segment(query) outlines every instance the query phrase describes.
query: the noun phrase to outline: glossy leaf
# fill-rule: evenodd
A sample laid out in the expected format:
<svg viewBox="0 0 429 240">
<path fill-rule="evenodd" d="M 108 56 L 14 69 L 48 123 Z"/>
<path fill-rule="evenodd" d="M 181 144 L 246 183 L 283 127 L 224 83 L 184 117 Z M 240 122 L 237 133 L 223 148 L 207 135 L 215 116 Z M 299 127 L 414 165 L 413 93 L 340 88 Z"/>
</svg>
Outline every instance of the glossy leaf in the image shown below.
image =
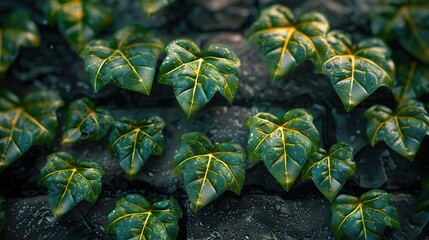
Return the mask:
<svg viewBox="0 0 429 240">
<path fill-rule="evenodd" d="M 319 151 L 312 154 L 304 166 L 302 176 L 303 180 L 312 179 L 316 186 L 329 201 L 333 202 L 335 198 L 341 190 L 347 180 L 352 179 L 355 175 L 356 169 L 356 165 L 353 159 L 353 148 L 348 144 L 340 142 L 333 145 L 328 153 L 323 149 L 319 149 Z"/>
<path fill-rule="evenodd" d="M 77 162 L 73 156 L 64 152 L 57 152 L 48 156 L 46 165 L 42 169 L 39 181 L 39 185 L 45 186 L 48 190 L 48 203 L 55 218 L 59 218 L 70 210 L 83 200 L 90 202 L 91 204 L 95 204 L 96 201 L 101 192 L 102 186 L 101 180 L 105 172 L 103 168 L 99 163 L 87 161 Z"/>
<path fill-rule="evenodd" d="M 69 105 L 65 121 L 65 129 L 63 133 L 62 140 L 62 144 L 74 143 L 85 140 L 89 140 L 98 141 L 105 137 L 114 120 L 110 112 L 102 108 L 95 107 L 95 104 L 86 98 L 82 98 L 73 102 Z"/>
<path fill-rule="evenodd" d="M 1 197 L 0 198 L 0 233 L 4 231 L 6 224 L 6 213 L 4 209 L 3 205 L 5 201 L 5 199 Z"/>
<path fill-rule="evenodd" d="M 365 112 L 365 116 L 368 120 L 367 129 L 367 134 L 371 145 L 373 146 L 382 140 L 395 151 L 410 160 L 413 160 L 424 137 L 429 134 L 429 117 L 425 109 L 423 104 L 416 100 L 407 100 L 398 106 L 395 112 L 385 106 L 377 105 L 373 106 Z"/>
<path fill-rule="evenodd" d="M 350 195 L 341 195 L 337 197 L 331 206 L 332 214 L 332 229 L 338 239 L 346 238 L 360 240 L 381 239 L 384 233 L 386 227 L 400 228 L 399 216 L 396 208 L 389 203 L 390 197 L 388 193 L 380 190 L 371 190 L 360 197 L 359 199 Z"/>
<path fill-rule="evenodd" d="M 208 103 L 214 95 L 218 91 L 232 104 L 238 88 L 239 83 L 237 70 L 240 65 L 240 61 L 234 52 L 227 47 L 220 45 L 212 45 L 202 52 L 195 43 L 189 40 L 175 40 L 166 47 L 167 55 L 160 68 L 159 79 L 159 83 L 172 86 L 178 102 L 188 118 L 197 112 Z"/>
<path fill-rule="evenodd" d="M 113 83 L 122 88 L 149 95 L 151 90 L 158 58 L 163 48 L 161 40 L 140 26 L 134 25 L 130 25 L 122 28 L 115 33 L 112 40 L 94 40 L 88 43 L 83 49 L 80 56 L 85 62 L 87 75 L 95 92 L 97 92 L 104 86 L 109 83 Z"/>
<path fill-rule="evenodd" d="M 40 38 L 38 29 L 36 25 L 30 18 L 26 12 L 21 10 L 18 10 L 7 16 L 3 22 L 0 27 L 0 79 L 4 76 L 6 72 L 18 55 L 20 47 L 38 47 L 40 44 Z"/>
<path fill-rule="evenodd" d="M 329 29 L 329 24 L 325 17 L 321 14 L 316 12 L 312 12 L 304 14 L 296 19 L 290 9 L 281 5 L 274 5 L 263 10 L 258 18 L 251 27 L 249 33 L 249 41 L 250 43 L 259 45 L 264 56 L 265 63 L 273 81 L 277 81 L 293 70 L 306 59 L 310 59 L 318 64 L 321 60 L 316 47 L 319 41 L 323 41 L 325 35 Z"/>
<path fill-rule="evenodd" d="M 140 0 L 141 2 L 142 7 L 143 11 L 146 15 L 151 16 L 155 14 L 166 7 L 172 4 L 176 0 Z"/>
<path fill-rule="evenodd" d="M 374 7 L 370 16 L 372 20 L 371 25 L 373 34 L 381 36 L 387 39 L 395 39 L 399 41 L 403 48 L 416 57 L 427 64 L 429 64 L 429 37 L 429 17 L 428 13 L 429 9 L 429 2 L 426 0 L 385 0 Z"/>
<path fill-rule="evenodd" d="M 27 151 L 32 145 L 46 143 L 52 143 L 56 135 L 58 124 L 56 114 L 56 110 L 63 105 L 63 101 L 59 95 L 55 92 L 47 90 L 36 90 L 27 94 L 22 102 L 17 95 L 10 91 L 2 88 L 0 91 L 0 172 L 13 163 Z"/>
<path fill-rule="evenodd" d="M 107 222 L 107 234 L 116 234 L 117 240 L 136 239 L 153 239 L 168 240 L 177 238 L 179 231 L 179 219 L 182 218 L 182 211 L 180 206 L 176 200 L 165 200 L 156 202 L 152 205 L 147 199 L 137 194 L 131 194 L 117 200 L 115 209 L 109 214 Z"/>
<path fill-rule="evenodd" d="M 285 113 L 281 119 L 269 113 L 260 113 L 248 119 L 246 123 L 250 130 L 247 147 L 248 157 L 250 161 L 255 161 L 262 160 L 270 172 L 285 190 L 288 191 L 300 173 L 304 165 L 311 154 L 319 148 L 320 137 L 318 132 L 313 123 L 313 115 L 304 109 L 293 109 Z"/>
<path fill-rule="evenodd" d="M 422 185 L 422 190 L 418 198 L 417 203 L 417 210 L 421 211 L 425 211 L 429 212 L 429 177 L 427 177 L 423 180 Z"/>
<path fill-rule="evenodd" d="M 106 7 L 103 0 L 47 0 L 45 7 L 46 17 L 49 23 L 56 22 L 61 33 L 76 52 L 78 52 L 82 49 L 84 45 L 96 36 L 96 34 L 111 22 L 112 10 Z"/>
<path fill-rule="evenodd" d="M 245 175 L 244 165 L 245 159 L 245 155 L 239 144 L 229 143 L 221 143 L 215 146 L 204 134 L 196 132 L 191 132 L 180 136 L 181 146 L 174 158 L 172 162 L 173 174 L 183 176 L 186 192 L 195 212 L 199 210 L 220 196 L 227 190 L 233 191 L 236 195 L 240 194 L 244 183 Z"/>
<path fill-rule="evenodd" d="M 162 131 L 166 126 L 166 122 L 158 116 L 148 116 L 139 121 L 128 119 L 123 119 L 114 123 L 114 128 L 110 134 L 108 142 L 111 152 L 119 158 L 120 165 L 131 178 L 135 176 L 147 161 L 150 155 L 162 156 L 164 151 L 164 136 Z"/>
</svg>

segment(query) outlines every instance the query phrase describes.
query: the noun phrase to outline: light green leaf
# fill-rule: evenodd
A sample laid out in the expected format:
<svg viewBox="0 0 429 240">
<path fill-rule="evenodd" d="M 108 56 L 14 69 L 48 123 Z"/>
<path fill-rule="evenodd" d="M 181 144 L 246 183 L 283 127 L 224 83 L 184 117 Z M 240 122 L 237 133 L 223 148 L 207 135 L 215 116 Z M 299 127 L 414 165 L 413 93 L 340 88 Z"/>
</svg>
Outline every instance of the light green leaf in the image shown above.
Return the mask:
<svg viewBox="0 0 429 240">
<path fill-rule="evenodd" d="M 348 144 L 339 142 L 332 146 L 328 153 L 323 149 L 319 149 L 319 151 L 312 154 L 304 166 L 302 176 L 303 180 L 312 179 L 316 186 L 329 201 L 332 202 L 341 190 L 347 180 L 354 177 L 356 170 L 356 165 L 353 161 L 353 148 Z"/>
<path fill-rule="evenodd" d="M 140 0 L 141 2 L 142 7 L 143 11 L 147 16 L 151 16 L 157 13 L 161 10 L 175 2 L 175 0 Z"/>
<path fill-rule="evenodd" d="M 118 30 L 114 35 L 112 41 L 102 40 L 94 40 L 88 43 L 83 49 L 80 56 L 85 62 L 86 72 L 95 92 L 97 92 L 105 85 L 109 83 L 113 83 L 122 88 L 148 95 L 150 94 L 155 73 L 157 61 L 163 48 L 163 44 L 161 40 L 146 30 L 142 27 L 135 25 L 128 25 Z"/>
<path fill-rule="evenodd" d="M 101 180 L 105 172 L 103 168 L 99 163 L 86 161 L 84 162 L 77 162 L 73 156 L 64 152 L 57 152 L 48 156 L 46 165 L 42 168 L 39 180 L 39 185 L 45 186 L 48 190 L 48 199 L 49 205 L 54 216 L 57 219 L 70 210 L 83 200 L 90 202 L 91 204 L 95 204 L 96 201 L 101 192 L 102 186 Z"/>
<path fill-rule="evenodd" d="M 181 146 L 174 158 L 172 163 L 173 175 L 183 176 L 186 192 L 195 212 L 199 210 L 220 196 L 227 190 L 233 191 L 236 195 L 240 194 L 244 183 L 245 175 L 244 165 L 245 159 L 245 155 L 239 144 L 229 143 L 221 143 L 215 146 L 212 143 L 204 134 L 196 132 L 192 132 L 181 135 Z"/>
<path fill-rule="evenodd" d="M 249 41 L 250 43 L 259 45 L 264 56 L 265 63 L 273 81 L 279 80 L 292 71 L 305 60 L 309 59 L 313 61 L 318 65 L 321 60 L 316 47 L 320 41 L 323 41 L 325 35 L 329 29 L 329 24 L 325 17 L 321 14 L 316 12 L 312 12 L 304 14 L 296 19 L 290 9 L 281 5 L 273 5 L 263 10 L 258 18 L 251 27 L 249 33 Z"/>
<path fill-rule="evenodd" d="M 390 197 L 388 193 L 377 189 L 378 190 L 372 190 L 362 195 L 359 199 L 350 195 L 341 195 L 337 197 L 331 206 L 332 214 L 332 229 L 338 239 L 345 237 L 349 239 L 364 240 L 381 239 L 384 233 L 386 226 L 400 229 L 399 216 L 396 208 L 389 203 Z"/>
<path fill-rule="evenodd" d="M 65 129 L 63 133 L 62 140 L 62 144 L 74 143 L 85 140 L 89 140 L 98 141 L 105 137 L 114 120 L 110 112 L 102 108 L 95 107 L 95 104 L 86 98 L 81 98 L 69 104 L 68 110 L 65 121 Z"/>
<path fill-rule="evenodd" d="M 221 45 L 211 45 L 202 53 L 195 43 L 189 40 L 175 40 L 166 47 L 167 55 L 160 68 L 158 83 L 172 85 L 178 102 L 188 118 L 197 112 L 208 103 L 215 93 L 219 91 L 228 101 L 231 105 L 238 89 L 239 82 L 237 69 L 240 65 L 240 61 L 234 52 L 230 49 Z"/>
<path fill-rule="evenodd" d="M 320 137 L 318 132 L 313 123 L 313 116 L 306 109 L 293 109 L 285 113 L 281 119 L 269 113 L 260 113 L 248 119 L 246 125 L 250 129 L 247 147 L 248 157 L 250 161 L 255 161 L 262 160 L 270 172 L 274 177 L 287 192 L 290 189 L 310 155 L 319 148 Z"/>
<path fill-rule="evenodd" d="M 422 182 L 422 190 L 417 200 L 417 210 L 420 211 L 425 211 L 429 212 L 429 177 L 426 177 Z"/>
<path fill-rule="evenodd" d="M 47 90 L 36 90 L 27 94 L 22 102 L 17 95 L 10 91 L 2 88 L 0 91 L 0 172 L 12 164 L 26 152 L 32 145 L 46 143 L 52 143 L 56 135 L 58 125 L 55 111 L 63 105 L 63 101 L 59 95 L 55 92 Z"/>
<path fill-rule="evenodd" d="M 151 239 L 168 240 L 177 238 L 179 231 L 179 219 L 182 218 L 182 211 L 180 206 L 176 200 L 165 200 L 156 202 L 152 205 L 147 199 L 137 194 L 131 194 L 119 199 L 116 203 L 115 209 L 109 214 L 107 222 L 107 234 L 116 234 L 117 240 L 138 239 Z"/>
<path fill-rule="evenodd" d="M 5 201 L 5 199 L 4 198 L 0 196 L 0 233 L 4 231 L 6 224 L 6 213 L 3 207 L 3 205 Z"/>
<path fill-rule="evenodd" d="M 150 155 L 162 156 L 164 149 L 164 136 L 162 131 L 167 125 L 165 121 L 159 117 L 155 116 L 148 116 L 139 121 L 124 118 L 114 123 L 114 128 L 109 136 L 108 144 L 112 153 L 119 158 L 119 163 L 128 175 L 131 178 L 135 176 L 147 161 Z"/>
<path fill-rule="evenodd" d="M 373 146 L 382 140 L 395 151 L 410 160 L 413 160 L 424 137 L 429 134 L 429 117 L 422 103 L 416 100 L 407 100 L 398 106 L 395 112 L 385 106 L 377 105 L 373 106 L 365 112 L 365 116 L 368 120 L 367 129 L 367 134 L 371 145 Z"/>
</svg>

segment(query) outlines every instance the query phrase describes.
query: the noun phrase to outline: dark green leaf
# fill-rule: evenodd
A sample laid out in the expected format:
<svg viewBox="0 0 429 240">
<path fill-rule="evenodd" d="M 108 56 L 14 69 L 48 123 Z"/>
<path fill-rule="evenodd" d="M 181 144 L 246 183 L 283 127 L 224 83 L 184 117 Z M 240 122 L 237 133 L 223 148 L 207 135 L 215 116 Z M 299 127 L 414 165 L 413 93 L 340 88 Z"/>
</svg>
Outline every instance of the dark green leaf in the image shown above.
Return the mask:
<svg viewBox="0 0 429 240">
<path fill-rule="evenodd" d="M 205 106 L 218 90 L 232 105 L 232 103 L 238 88 L 239 82 L 237 69 L 240 65 L 240 61 L 233 51 L 226 47 L 221 45 L 212 45 L 202 53 L 195 43 L 189 40 L 175 40 L 167 46 L 167 55 L 162 64 L 160 70 L 160 74 L 159 83 L 163 84 L 172 85 L 174 92 L 179 103 L 188 118 Z"/>
<path fill-rule="evenodd" d="M 339 96 L 343 105 L 347 111 L 351 110 L 370 95 L 377 89 L 382 86 L 392 87 L 394 76 L 394 64 L 390 57 L 390 51 L 385 43 L 379 39 L 371 38 L 363 40 L 353 47 L 349 38 L 342 33 L 333 31 L 327 35 L 328 50 L 325 55 L 323 63 L 321 66 L 321 72 L 329 76 L 336 92 Z"/>
<path fill-rule="evenodd" d="M 155 14 L 166 7 L 172 4 L 175 0 L 140 0 L 141 2 L 142 8 L 144 12 L 147 16 L 151 16 Z"/>
<path fill-rule="evenodd" d="M 350 239 L 362 240 L 381 239 L 383 235 L 386 226 L 400 229 L 399 216 L 396 208 L 389 203 L 390 197 L 388 193 L 380 190 L 371 190 L 360 197 L 359 199 L 350 195 L 341 195 L 337 197 L 331 206 L 332 214 L 332 229 L 338 239 L 342 239 L 344 236 Z"/>
<path fill-rule="evenodd" d="M 274 5 L 263 10 L 258 19 L 253 24 L 250 29 L 249 36 L 249 42 L 255 44 L 259 45 L 264 56 L 265 63 L 273 81 L 277 81 L 293 70 L 306 59 L 310 59 L 318 64 L 320 61 L 320 56 L 316 49 L 319 41 L 322 41 L 329 28 L 329 23 L 322 14 L 314 12 L 304 14 L 296 20 L 290 9 L 281 5 Z"/>
<path fill-rule="evenodd" d="M 87 42 L 94 38 L 96 34 L 111 22 L 112 10 L 106 7 L 103 0 L 47 0 L 45 6 L 46 16 L 49 22 L 56 22 L 58 25 L 61 33 L 76 52 L 79 52 Z"/>
<path fill-rule="evenodd" d="M 21 101 L 17 95 L 10 91 L 2 88 L 0 91 L 0 172 L 13 163 L 27 151 L 33 144 L 52 143 L 56 134 L 58 123 L 57 124 L 56 110 L 63 105 L 63 101 L 59 95 L 55 92 L 46 90 L 37 90 L 30 93 Z"/>
<path fill-rule="evenodd" d="M 6 224 L 6 213 L 3 207 L 4 202 L 5 202 L 4 198 L 0 196 L 0 233 L 4 231 Z"/>
<path fill-rule="evenodd" d="M 47 158 L 47 162 L 41 171 L 39 182 L 39 185 L 45 186 L 48 190 L 48 202 L 55 218 L 58 218 L 70 210 L 83 200 L 90 202 L 91 204 L 95 204 L 96 201 L 101 192 L 102 186 L 101 180 L 105 172 L 103 168 L 99 163 L 86 161 L 84 162 L 77 162 L 73 156 L 64 152 L 59 152 L 51 154 Z"/>
<path fill-rule="evenodd" d="M 103 40 L 94 40 L 88 43 L 83 49 L 80 56 L 85 62 L 87 74 L 95 92 L 97 92 L 105 85 L 109 83 L 113 83 L 122 88 L 149 95 L 151 90 L 158 58 L 163 48 L 161 40 L 143 28 L 135 25 L 126 26 L 117 31 L 111 41 Z"/>
<path fill-rule="evenodd" d="M 293 109 L 284 114 L 281 119 L 269 113 L 260 113 L 248 119 L 246 123 L 250 130 L 247 148 L 249 161 L 255 161 L 262 160 L 265 164 L 270 172 L 285 190 L 289 191 L 311 153 L 319 148 L 319 134 L 313 123 L 313 115 L 304 109 Z"/>
<path fill-rule="evenodd" d="M 407 51 L 427 64 L 429 64 L 429 13 L 429 2 L 426 0 L 385 0 L 374 7 L 370 16 L 372 20 L 371 25 L 373 34 L 382 36 L 387 39 L 397 39 Z"/>
<path fill-rule="evenodd" d="M 21 10 L 19 10 L 14 12 L 7 17 L 2 24 L 0 28 L 0 78 L 3 77 L 6 72 L 17 56 L 19 51 L 20 47 L 36 47 L 40 45 L 40 38 L 38 29 L 36 25 L 30 18 L 26 12 Z"/>
<path fill-rule="evenodd" d="M 422 103 L 416 100 L 407 100 L 398 106 L 395 112 L 385 106 L 377 105 L 373 106 L 365 112 L 365 116 L 368 120 L 367 129 L 367 134 L 371 145 L 373 146 L 381 140 L 394 150 L 408 159 L 412 161 L 417 152 L 421 142 L 426 135 L 429 135 L 429 117 Z"/>
<path fill-rule="evenodd" d="M 339 142 L 332 146 L 328 153 L 323 149 L 319 149 L 319 151 L 312 154 L 304 166 L 302 176 L 303 180 L 312 179 L 317 187 L 328 200 L 332 202 L 338 194 L 348 179 L 352 179 L 354 177 L 356 169 L 356 165 L 353 161 L 353 148 L 348 144 Z"/>
<path fill-rule="evenodd" d="M 166 126 L 166 122 L 158 116 L 147 116 L 140 121 L 136 121 L 129 119 L 123 119 L 114 123 L 114 128 L 110 134 L 108 142 L 111 152 L 118 157 L 121 166 L 130 177 L 133 177 L 141 169 L 148 159 L 150 155 L 162 156 L 164 149 L 164 136 L 162 131 Z"/>
<path fill-rule="evenodd" d="M 245 159 L 245 155 L 239 144 L 229 143 L 221 143 L 215 146 L 212 143 L 204 134 L 196 132 L 192 132 L 181 135 L 181 146 L 174 158 L 172 162 L 173 174 L 183 177 L 186 191 L 193 207 L 196 212 L 220 196 L 224 191 L 229 190 L 238 195 L 240 194 L 244 183 L 245 175 L 244 165 Z"/>
<path fill-rule="evenodd" d="M 85 140 L 89 140 L 98 141 L 102 139 L 107 133 L 110 127 L 113 123 L 113 117 L 110 112 L 102 108 L 95 107 L 95 104 L 86 98 L 81 98 L 69 104 L 68 110 L 65 121 L 65 129 L 62 136 L 62 144 L 74 143 Z"/>
<path fill-rule="evenodd" d="M 107 230 L 108 234 L 116 234 L 117 240 L 138 239 L 154 239 L 165 240 L 176 239 L 179 231 L 179 219 L 182 218 L 182 211 L 180 206 L 176 200 L 165 200 L 157 202 L 152 205 L 147 199 L 137 194 L 132 194 L 117 200 L 115 209 L 109 214 L 107 222 Z"/>
<path fill-rule="evenodd" d="M 423 180 L 422 187 L 422 191 L 419 196 L 417 202 L 417 209 L 420 211 L 428 211 L 429 213 L 429 177 L 427 177 Z"/>
</svg>

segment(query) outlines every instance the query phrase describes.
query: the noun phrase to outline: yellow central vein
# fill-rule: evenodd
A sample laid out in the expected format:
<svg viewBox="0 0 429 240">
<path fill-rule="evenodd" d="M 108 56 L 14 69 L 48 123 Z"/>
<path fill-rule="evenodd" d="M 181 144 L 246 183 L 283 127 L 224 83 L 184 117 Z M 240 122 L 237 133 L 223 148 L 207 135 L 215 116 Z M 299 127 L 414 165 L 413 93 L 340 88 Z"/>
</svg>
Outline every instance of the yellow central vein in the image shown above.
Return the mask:
<svg viewBox="0 0 429 240">
<path fill-rule="evenodd" d="M 352 98 L 353 85 L 355 80 L 354 78 L 355 68 L 355 57 L 352 55 L 350 55 L 351 63 L 351 72 L 350 87 L 349 94 L 348 105 L 349 109 L 352 104 L 353 103 Z"/>
<path fill-rule="evenodd" d="M 284 55 L 290 40 L 290 39 L 295 31 L 295 28 L 291 28 L 289 32 L 288 32 L 286 37 L 285 38 L 284 44 L 282 48 L 281 55 L 280 53 L 279 61 L 277 63 L 276 69 L 274 74 L 273 77 L 276 77 L 282 61 L 282 59 Z"/>
<path fill-rule="evenodd" d="M 69 191 L 68 187 L 72 179 L 74 174 L 76 171 L 76 169 L 72 169 L 72 172 L 65 187 L 64 191 L 59 201 L 55 212 L 56 212 L 56 216 L 57 214 L 57 213 L 65 196 L 66 192 Z"/>
<path fill-rule="evenodd" d="M 152 214 L 153 213 L 149 212 L 148 211 L 147 216 L 145 220 L 144 225 L 143 225 L 141 233 L 140 232 L 139 240 L 143 239 L 142 238 L 146 239 L 144 236 L 144 231 L 148 222 L 149 219 Z"/>
<path fill-rule="evenodd" d="M 194 85 L 193 87 L 191 101 L 189 109 L 187 116 L 189 118 L 192 112 L 193 104 L 194 106 L 195 94 L 197 86 L 198 80 L 200 73 L 202 62 L 205 61 L 201 58 L 197 61 L 199 62 L 198 65 L 196 72 L 196 76 L 194 81 Z"/>
<path fill-rule="evenodd" d="M 198 195 L 197 202 L 197 209 L 200 204 L 201 204 L 201 200 L 203 188 L 206 180 L 207 180 L 207 175 L 209 171 L 211 163 L 212 156 L 210 153 L 208 161 L 206 165 L 205 173 L 203 178 L 200 190 Z"/>
</svg>

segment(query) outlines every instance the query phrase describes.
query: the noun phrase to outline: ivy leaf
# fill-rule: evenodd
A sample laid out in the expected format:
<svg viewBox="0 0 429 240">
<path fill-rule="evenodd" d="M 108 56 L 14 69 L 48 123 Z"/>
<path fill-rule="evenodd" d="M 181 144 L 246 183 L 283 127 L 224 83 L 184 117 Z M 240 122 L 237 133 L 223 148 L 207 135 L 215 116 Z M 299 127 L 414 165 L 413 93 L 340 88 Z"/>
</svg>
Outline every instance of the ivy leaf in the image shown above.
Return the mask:
<svg viewBox="0 0 429 240">
<path fill-rule="evenodd" d="M 122 28 L 115 33 L 111 41 L 103 40 L 94 40 L 88 43 L 83 49 L 80 56 L 85 62 L 87 75 L 95 92 L 97 92 L 104 86 L 109 83 L 113 83 L 122 88 L 144 94 L 149 95 L 151 90 L 158 58 L 163 48 L 163 44 L 160 39 L 156 37 L 142 27 L 135 25 L 130 25 Z"/>
<path fill-rule="evenodd" d="M 141 0 L 142 9 L 147 16 L 151 16 L 155 14 L 166 7 L 172 4 L 176 0 Z"/>
<path fill-rule="evenodd" d="M 330 202 L 333 202 L 335 198 L 341 190 L 347 180 L 354 177 L 356 170 L 356 165 L 353 161 L 353 148 L 348 144 L 340 142 L 332 146 L 328 153 L 323 149 L 319 149 L 319 151 L 312 154 L 304 166 L 302 176 L 303 180 L 312 179 L 317 187 Z"/>
<path fill-rule="evenodd" d="M 423 180 L 422 187 L 422 191 L 418 198 L 417 203 L 417 210 L 420 211 L 428 211 L 429 213 L 429 177 L 427 177 Z"/>
<path fill-rule="evenodd" d="M 199 210 L 223 194 L 224 191 L 229 190 L 238 195 L 240 194 L 244 183 L 245 175 L 244 165 L 245 159 L 245 155 L 239 144 L 229 143 L 221 143 L 214 146 L 208 137 L 201 133 L 197 132 L 191 132 L 180 136 L 181 146 L 174 158 L 172 162 L 173 174 L 179 176 L 183 176 L 186 191 L 190 201 L 195 211 Z"/>
<path fill-rule="evenodd" d="M 416 100 L 407 100 L 398 106 L 395 112 L 385 106 L 377 105 L 373 106 L 366 111 L 365 116 L 368 120 L 367 129 L 367 134 L 371 145 L 374 146 L 381 140 L 385 142 L 392 149 L 408 159 L 413 160 L 424 137 L 429 134 L 429 117 L 422 103 Z"/>
<path fill-rule="evenodd" d="M 262 160 L 270 172 L 285 190 L 288 191 L 298 176 L 305 163 L 313 151 L 318 150 L 320 139 L 319 134 L 313 123 L 313 116 L 306 109 L 293 109 L 284 114 L 281 119 L 269 113 L 260 113 L 250 118 L 246 122 L 246 126 L 250 129 L 247 147 L 248 157 L 250 161 L 255 161 Z"/>
<path fill-rule="evenodd" d="M 155 116 L 148 116 L 139 121 L 126 118 L 116 122 L 112 131 L 109 136 L 108 142 L 111 152 L 119 158 L 119 162 L 122 168 L 123 168 L 130 178 L 134 177 L 147 161 L 150 155 L 162 156 L 164 151 L 164 136 L 162 131 L 167 125 L 165 121 L 159 117 Z"/>
<path fill-rule="evenodd" d="M 45 6 L 46 17 L 49 23 L 56 22 L 61 33 L 76 52 L 79 52 L 87 42 L 94 38 L 96 34 L 111 22 L 112 10 L 106 7 L 103 0 L 81 0 L 77 1 L 73 0 L 48 0 Z"/>
<path fill-rule="evenodd" d="M 322 40 L 329 29 L 329 24 L 325 17 L 321 14 L 316 12 L 307 13 L 296 19 L 290 9 L 281 5 L 274 5 L 263 10 L 261 14 L 251 27 L 249 33 L 249 41 L 250 43 L 259 45 L 264 56 L 265 63 L 273 81 L 277 81 L 293 70 L 306 59 L 310 59 L 316 63 L 320 62 L 320 57 L 315 46 Z"/>
<path fill-rule="evenodd" d="M 371 28 L 374 35 L 378 35 L 388 39 L 398 39 L 403 48 L 404 48 L 415 57 L 429 65 L 429 43 L 427 40 L 429 36 L 429 17 L 427 13 L 429 8 L 429 2 L 425 0 L 412 0 L 408 1 L 404 0 L 389 0 L 387 1 L 383 1 L 374 7 L 370 15 L 371 19 Z"/>
<path fill-rule="evenodd" d="M 4 77 L 5 73 L 16 58 L 18 54 L 20 47 L 38 47 L 40 44 L 40 38 L 38 29 L 35 23 L 31 19 L 26 12 L 21 10 L 17 10 L 8 16 L 7 17 L 0 28 L 0 78 Z"/>
<path fill-rule="evenodd" d="M 4 231 L 6 224 L 6 213 L 3 207 L 3 205 L 5 201 L 5 199 L 4 198 L 0 196 L 0 233 Z"/>
<path fill-rule="evenodd" d="M 189 40 L 175 40 L 166 47 L 167 55 L 160 68 L 160 72 L 159 83 L 172 86 L 179 104 L 188 118 L 192 116 L 208 103 L 213 96 L 218 91 L 232 104 L 234 98 L 238 88 L 239 83 L 237 70 L 240 65 L 240 61 L 234 52 L 230 49 L 221 45 L 212 45 L 202 53 L 195 43 Z"/>
<path fill-rule="evenodd" d="M 389 203 L 390 198 L 389 194 L 383 191 L 376 189 L 363 194 L 359 199 L 350 195 L 341 195 L 337 197 L 331 206 L 332 214 L 332 229 L 338 239 L 341 239 L 345 236 L 350 239 L 381 239 L 386 226 L 400 229 L 399 216 L 396 208 Z"/>
<path fill-rule="evenodd" d="M 107 222 L 107 234 L 116 234 L 117 240 L 134 239 L 161 239 L 163 240 L 176 239 L 179 232 L 179 219 L 182 218 L 182 211 L 180 206 L 176 200 L 165 200 L 156 202 L 152 205 L 147 199 L 138 194 L 132 194 L 124 197 L 117 201 L 115 209 L 109 214 Z"/>
<path fill-rule="evenodd" d="M 0 91 L 0 172 L 13 163 L 20 157 L 34 144 L 52 143 L 56 134 L 58 123 L 57 124 L 56 110 L 63 105 L 63 101 L 59 95 L 55 92 L 47 90 L 36 90 L 27 94 L 21 102 L 17 95 L 10 91 L 2 88 Z"/>
<path fill-rule="evenodd" d="M 110 112 L 102 108 L 95 107 L 95 104 L 86 98 L 82 98 L 73 102 L 69 105 L 68 110 L 65 121 L 65 130 L 62 137 L 62 144 L 74 143 L 85 140 L 89 140 L 98 141 L 105 137 L 110 127 L 113 123 L 113 117 Z"/>
<path fill-rule="evenodd" d="M 46 165 L 42 169 L 39 181 L 39 185 L 45 186 L 48 190 L 48 201 L 52 212 L 55 218 L 57 219 L 70 210 L 83 200 L 90 202 L 91 204 L 95 204 L 96 201 L 101 192 L 102 186 L 101 180 L 105 172 L 103 168 L 99 163 L 87 161 L 81 162 L 77 162 L 73 156 L 64 152 L 57 152 L 48 156 Z"/>
</svg>

